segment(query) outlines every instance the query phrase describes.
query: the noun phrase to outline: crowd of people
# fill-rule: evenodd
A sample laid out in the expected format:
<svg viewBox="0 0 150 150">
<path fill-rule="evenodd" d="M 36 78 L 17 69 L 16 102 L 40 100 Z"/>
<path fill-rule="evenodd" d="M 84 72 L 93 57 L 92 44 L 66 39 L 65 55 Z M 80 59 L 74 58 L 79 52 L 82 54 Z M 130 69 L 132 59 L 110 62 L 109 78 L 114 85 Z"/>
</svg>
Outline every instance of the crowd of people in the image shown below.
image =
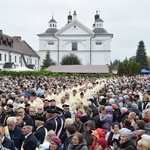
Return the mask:
<svg viewBox="0 0 150 150">
<path fill-rule="evenodd" d="M 103 77 L 99 78 L 77 77 L 69 76 L 71 77 L 60 77 L 56 78 L 52 77 L 13 77 L 5 76 L 0 78 L 0 149 L 3 150 L 129 150 L 150 150 L 150 75 L 138 75 L 136 76 L 128 77 L 124 76 L 116 78 L 107 78 Z"/>
</svg>

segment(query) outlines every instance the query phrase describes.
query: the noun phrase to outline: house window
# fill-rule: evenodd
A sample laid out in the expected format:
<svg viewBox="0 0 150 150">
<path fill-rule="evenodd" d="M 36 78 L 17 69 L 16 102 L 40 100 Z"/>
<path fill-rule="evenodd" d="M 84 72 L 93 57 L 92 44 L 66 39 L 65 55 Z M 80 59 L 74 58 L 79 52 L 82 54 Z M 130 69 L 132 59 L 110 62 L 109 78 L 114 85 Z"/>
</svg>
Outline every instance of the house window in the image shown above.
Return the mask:
<svg viewBox="0 0 150 150">
<path fill-rule="evenodd" d="M 72 45 L 72 51 L 77 51 L 78 47 L 77 43 L 73 42 Z"/>
<path fill-rule="evenodd" d="M 96 45 L 102 45 L 102 42 L 98 41 L 97 43 L 96 41 Z"/>
<path fill-rule="evenodd" d="M 4 54 L 4 60 L 7 61 L 7 56 L 8 55 Z"/>
<path fill-rule="evenodd" d="M 19 63 L 22 63 L 22 59 L 23 58 L 19 57 Z"/>
<path fill-rule="evenodd" d="M 0 61 L 2 61 L 2 54 L 0 54 Z"/>
<path fill-rule="evenodd" d="M 11 63 L 12 59 L 11 55 L 9 55 L 9 56 L 9 60 Z"/>
<path fill-rule="evenodd" d="M 48 45 L 54 45 L 54 42 L 48 42 Z"/>
<path fill-rule="evenodd" d="M 26 59 L 28 65 L 29 62 L 29 58 Z"/>
<path fill-rule="evenodd" d="M 17 62 L 17 56 L 15 56 L 15 62 Z"/>
<path fill-rule="evenodd" d="M 32 64 L 32 59 L 30 59 L 30 64 Z"/>
<path fill-rule="evenodd" d="M 35 60 L 35 65 L 37 65 L 37 60 Z"/>
</svg>

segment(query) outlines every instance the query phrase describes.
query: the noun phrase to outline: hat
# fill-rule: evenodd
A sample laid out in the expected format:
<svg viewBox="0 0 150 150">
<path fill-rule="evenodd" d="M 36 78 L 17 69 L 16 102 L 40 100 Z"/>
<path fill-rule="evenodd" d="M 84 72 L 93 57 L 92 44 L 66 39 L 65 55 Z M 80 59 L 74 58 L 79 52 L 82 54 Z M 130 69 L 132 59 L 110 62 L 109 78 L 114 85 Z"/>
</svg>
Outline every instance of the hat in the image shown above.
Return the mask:
<svg viewBox="0 0 150 150">
<path fill-rule="evenodd" d="M 63 104 L 62 107 L 65 108 L 67 108 L 65 107 L 69 108 L 69 104 Z"/>
<path fill-rule="evenodd" d="M 14 105 L 10 104 L 5 105 L 8 107 L 13 108 L 13 106 Z"/>
<path fill-rule="evenodd" d="M 87 115 L 86 117 L 85 115 L 81 117 L 80 120 L 82 123 L 88 122 L 87 121 Z"/>
<path fill-rule="evenodd" d="M 95 129 L 97 130 L 92 130 L 92 135 L 93 135 L 98 139 L 105 136 L 105 131 L 103 129 L 99 128 Z"/>
<path fill-rule="evenodd" d="M 144 134 L 140 137 L 142 137 L 142 139 L 147 141 L 150 142 L 150 135 L 146 134 Z"/>
<path fill-rule="evenodd" d="M 56 102 L 56 100 L 52 99 L 50 100 L 48 101 L 50 102 Z"/>
<path fill-rule="evenodd" d="M 24 105 L 26 106 L 24 107 L 29 107 L 31 105 L 28 103 Z"/>
<path fill-rule="evenodd" d="M 112 108 L 114 109 L 118 109 L 118 108 L 117 104 L 111 104 Z"/>
<path fill-rule="evenodd" d="M 13 105 L 13 100 L 11 99 L 10 98 L 7 102 L 7 104 L 9 104 Z"/>
<path fill-rule="evenodd" d="M 36 115 L 35 120 L 46 122 L 45 121 L 44 117 L 38 116 L 37 117 Z"/>
<path fill-rule="evenodd" d="M 54 114 L 55 112 L 53 109 L 49 108 L 47 109 L 47 113 Z"/>
<path fill-rule="evenodd" d="M 132 131 L 126 128 L 122 128 L 121 130 L 120 128 L 120 132 L 119 130 L 120 134 L 126 135 L 125 136 L 129 139 L 130 139 L 132 134 Z"/>
<path fill-rule="evenodd" d="M 84 95 L 83 91 L 82 93 L 81 91 L 80 95 Z"/>
<path fill-rule="evenodd" d="M 49 103 L 49 100 L 48 99 L 44 99 L 43 102 L 48 101 Z"/>
<path fill-rule="evenodd" d="M 60 111 L 56 110 L 54 110 L 54 114 L 58 115 L 58 116 L 62 113 Z"/>
<path fill-rule="evenodd" d="M 56 146 L 61 146 L 62 144 L 61 140 L 56 136 L 52 136 L 50 139 L 50 141 L 52 141 L 56 143 L 58 145 Z"/>
<path fill-rule="evenodd" d="M 110 105 L 116 102 L 115 101 L 113 98 L 110 98 L 108 102 L 109 102 Z"/>
<path fill-rule="evenodd" d="M 77 115 L 76 113 L 76 118 L 80 119 L 82 116 L 82 114 L 78 113 Z"/>
<path fill-rule="evenodd" d="M 105 107 L 106 113 L 111 112 L 113 111 L 112 106 L 107 106 Z"/>
<path fill-rule="evenodd" d="M 31 96 L 37 96 L 36 92 L 33 92 L 32 91 Z"/>
<path fill-rule="evenodd" d="M 110 147 L 108 144 L 108 143 L 105 138 L 100 138 L 97 140 L 97 144 L 98 142 L 102 147 L 103 149 L 107 148 L 111 148 Z"/>
</svg>

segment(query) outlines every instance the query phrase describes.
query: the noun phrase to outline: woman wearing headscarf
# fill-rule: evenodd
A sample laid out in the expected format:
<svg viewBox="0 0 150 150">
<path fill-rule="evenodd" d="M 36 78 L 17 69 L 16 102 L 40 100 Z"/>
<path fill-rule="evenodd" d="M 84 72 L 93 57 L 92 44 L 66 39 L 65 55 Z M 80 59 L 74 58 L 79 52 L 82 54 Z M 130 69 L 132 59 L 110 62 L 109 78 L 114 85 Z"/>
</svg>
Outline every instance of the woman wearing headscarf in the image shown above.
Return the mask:
<svg viewBox="0 0 150 150">
<path fill-rule="evenodd" d="M 136 150 L 136 146 L 135 146 L 133 141 L 131 137 L 132 135 L 132 131 L 126 128 L 122 128 L 120 131 L 120 139 L 119 143 L 120 141 L 120 146 L 116 149 L 119 150 Z"/>
<path fill-rule="evenodd" d="M 50 143 L 49 148 L 45 149 L 46 150 L 63 150 L 62 145 L 62 143 L 60 139 L 56 136 L 52 136 L 50 140 Z"/>
<path fill-rule="evenodd" d="M 97 141 L 96 145 L 94 149 L 95 150 L 111 150 L 111 148 L 108 143 L 106 139 L 104 138 L 99 138 Z"/>
<path fill-rule="evenodd" d="M 72 140 L 67 149 L 68 150 L 88 150 L 88 148 L 85 140 L 84 139 L 82 134 L 78 132 L 77 132 L 73 135 Z"/>
</svg>

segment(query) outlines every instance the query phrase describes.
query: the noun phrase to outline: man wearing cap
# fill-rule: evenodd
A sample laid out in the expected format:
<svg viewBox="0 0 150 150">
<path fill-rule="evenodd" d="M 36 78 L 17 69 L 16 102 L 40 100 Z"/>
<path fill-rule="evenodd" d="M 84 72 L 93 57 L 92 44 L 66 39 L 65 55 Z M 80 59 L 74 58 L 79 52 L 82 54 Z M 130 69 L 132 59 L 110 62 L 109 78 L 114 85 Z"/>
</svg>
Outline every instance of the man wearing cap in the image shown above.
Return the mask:
<svg viewBox="0 0 150 150">
<path fill-rule="evenodd" d="M 56 129 L 56 123 L 57 123 L 54 117 L 54 115 L 55 111 L 49 108 L 48 109 L 46 113 L 46 122 L 44 126 L 47 130 L 48 131 L 52 130 L 55 131 Z"/>
<path fill-rule="evenodd" d="M 44 141 L 46 137 L 47 133 L 47 129 L 43 126 L 45 121 L 45 118 L 40 116 L 36 116 L 35 120 L 35 124 L 36 130 L 34 134 L 34 135 L 40 144 L 42 144 Z"/>
<path fill-rule="evenodd" d="M 23 126 L 22 131 L 25 136 L 25 139 L 22 145 L 21 150 L 35 150 L 37 146 L 37 141 L 35 137 L 32 133 L 32 131 L 33 127 L 29 124 L 27 124 Z"/>
<path fill-rule="evenodd" d="M 43 106 L 45 113 L 49 107 L 49 100 L 48 99 L 44 99 L 43 102 Z"/>
<path fill-rule="evenodd" d="M 54 115 L 56 122 L 56 127 L 55 131 L 57 136 L 59 137 L 62 133 L 62 132 L 64 125 L 64 120 L 60 117 L 61 113 L 61 112 L 56 109 L 55 111 L 54 109 Z"/>
<path fill-rule="evenodd" d="M 14 111 L 13 110 L 13 104 L 7 104 L 6 107 L 6 114 L 9 116 L 15 116 L 16 115 Z"/>
<path fill-rule="evenodd" d="M 71 118 L 71 114 L 69 110 L 69 104 L 66 104 L 66 103 L 62 105 L 64 113 L 64 115 L 65 119 L 70 118 Z"/>
<path fill-rule="evenodd" d="M 54 99 L 52 99 L 48 102 L 50 102 L 50 107 L 49 105 L 50 109 L 56 110 L 58 107 L 56 105 L 56 100 Z"/>
</svg>

